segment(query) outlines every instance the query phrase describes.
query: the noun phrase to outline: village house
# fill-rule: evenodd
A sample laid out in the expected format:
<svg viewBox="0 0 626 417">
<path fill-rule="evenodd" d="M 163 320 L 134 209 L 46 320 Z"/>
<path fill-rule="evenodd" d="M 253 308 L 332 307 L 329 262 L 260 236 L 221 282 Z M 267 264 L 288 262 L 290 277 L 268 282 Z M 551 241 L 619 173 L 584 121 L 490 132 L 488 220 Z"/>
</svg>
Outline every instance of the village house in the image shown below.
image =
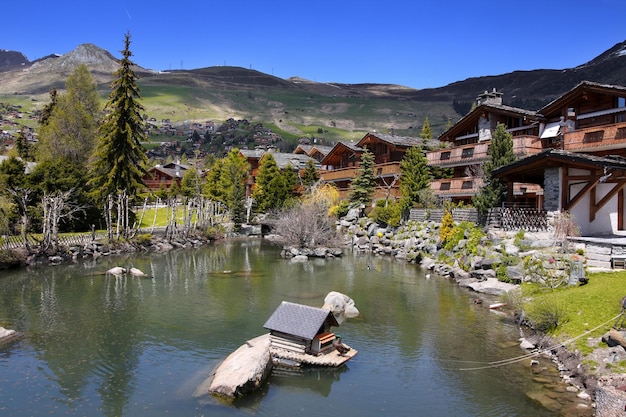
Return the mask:
<svg viewBox="0 0 626 417">
<path fill-rule="evenodd" d="M 400 163 L 404 155 L 409 148 L 423 145 L 423 139 L 376 133 L 368 133 L 357 143 L 340 141 L 332 148 L 320 162 L 324 168 L 320 173 L 321 180 L 335 185 L 342 199 L 348 198 L 351 182 L 358 174 L 362 154 L 366 148 L 373 154 L 374 160 L 373 170 L 378 185 L 373 196 L 374 200 L 388 197 L 395 198 L 400 196 L 399 184 L 400 172 Z"/>
<path fill-rule="evenodd" d="M 252 150 L 244 149 L 240 149 L 239 152 L 247 161 L 250 166 L 250 175 L 246 185 L 246 197 L 249 197 L 252 193 L 256 178 L 259 172 L 260 165 L 264 157 L 269 154 L 272 155 L 280 171 L 290 168 L 295 171 L 298 178 L 300 178 L 309 161 L 313 161 L 315 167 L 319 169 L 320 165 L 318 161 L 308 155 L 302 154 L 277 152 L 273 146 L 270 146 L 266 149 L 259 148 Z"/>
<path fill-rule="evenodd" d="M 502 104 L 502 93 L 493 90 L 479 95 L 475 108 L 440 136 L 439 141 L 447 147 L 425 153 L 429 166 L 454 169 L 452 178 L 432 180 L 431 188 L 437 197 L 456 203 L 460 202 L 471 203 L 472 198 L 483 185 L 481 177 L 481 165 L 489 158 L 487 153 L 495 130 L 498 124 L 504 124 L 508 133 L 513 137 L 513 151 L 517 159 L 542 152 L 542 135 L 546 129 L 543 119 L 537 112 L 509 106 Z M 515 182 L 513 186 L 514 201 L 517 205 L 534 206 L 541 203 L 542 189 L 538 185 Z"/>
<path fill-rule="evenodd" d="M 600 84 L 585 81 L 537 111 L 545 122 L 545 127 L 540 134 L 544 151 L 497 170 L 493 174 L 504 179 L 510 184 L 521 181 L 532 183 L 543 188 L 544 197 L 540 208 L 550 211 L 568 211 L 583 236 L 608 235 L 626 235 L 625 224 L 625 202 L 624 187 L 626 183 L 626 87 Z"/>
<path fill-rule="evenodd" d="M 163 187 L 167 190 L 169 190 L 174 182 L 177 182 L 179 186 L 185 173 L 191 166 L 177 162 L 172 162 L 162 166 L 158 165 L 154 166 L 148 170 L 148 175 L 143 178 L 145 185 L 152 191 L 157 191 Z"/>
</svg>

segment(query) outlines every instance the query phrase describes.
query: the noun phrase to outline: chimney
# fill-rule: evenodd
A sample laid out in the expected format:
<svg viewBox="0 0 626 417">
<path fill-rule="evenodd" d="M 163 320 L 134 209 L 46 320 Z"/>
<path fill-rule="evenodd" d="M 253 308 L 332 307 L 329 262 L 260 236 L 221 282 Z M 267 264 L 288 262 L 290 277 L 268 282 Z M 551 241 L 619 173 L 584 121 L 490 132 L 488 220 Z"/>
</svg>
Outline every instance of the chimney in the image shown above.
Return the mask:
<svg viewBox="0 0 626 417">
<path fill-rule="evenodd" d="M 489 104 L 502 105 L 502 97 L 503 93 L 496 91 L 496 88 L 493 88 L 492 92 L 485 91 L 484 93 L 480 94 L 477 98 L 477 105 L 479 106 L 485 104 Z"/>
</svg>

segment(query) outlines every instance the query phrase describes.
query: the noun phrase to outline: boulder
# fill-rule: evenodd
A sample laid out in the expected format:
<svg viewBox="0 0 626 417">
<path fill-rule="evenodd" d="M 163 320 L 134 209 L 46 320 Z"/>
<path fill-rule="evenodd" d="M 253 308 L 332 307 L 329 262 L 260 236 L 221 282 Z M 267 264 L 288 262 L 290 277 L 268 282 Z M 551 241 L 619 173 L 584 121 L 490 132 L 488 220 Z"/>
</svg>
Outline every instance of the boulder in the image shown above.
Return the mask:
<svg viewBox="0 0 626 417">
<path fill-rule="evenodd" d="M 324 299 L 324 304 L 321 308 L 331 311 L 339 324 L 343 323 L 348 318 L 354 318 L 358 316 L 359 312 L 355 305 L 355 301 L 346 295 L 335 291 L 330 291 Z"/>
<path fill-rule="evenodd" d="M 248 341 L 231 354 L 217 367 L 212 376 L 199 385 L 194 394 L 195 398 L 209 393 L 231 398 L 239 397 L 259 388 L 272 369 L 272 361 L 270 353 L 270 342 L 269 333 Z"/>
<path fill-rule="evenodd" d="M 516 285 L 502 282 L 495 278 L 487 278 L 486 280 L 473 283 L 469 284 L 468 287 L 477 292 L 479 292 L 494 295 L 500 295 L 510 291 L 518 287 Z"/>
</svg>

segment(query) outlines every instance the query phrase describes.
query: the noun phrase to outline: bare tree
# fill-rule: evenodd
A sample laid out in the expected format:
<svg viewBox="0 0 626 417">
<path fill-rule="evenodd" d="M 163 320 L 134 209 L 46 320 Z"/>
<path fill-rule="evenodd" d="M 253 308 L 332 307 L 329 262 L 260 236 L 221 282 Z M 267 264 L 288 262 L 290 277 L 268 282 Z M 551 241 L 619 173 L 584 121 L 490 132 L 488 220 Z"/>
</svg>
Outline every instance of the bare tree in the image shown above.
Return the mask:
<svg viewBox="0 0 626 417">
<path fill-rule="evenodd" d="M 44 193 L 42 200 L 43 215 L 42 236 L 41 246 L 46 249 L 51 246 L 55 247 L 58 241 L 59 225 L 62 220 L 71 220 L 75 219 L 77 213 L 84 213 L 84 207 L 73 202 L 71 199 L 74 189 L 63 192 L 57 191 L 51 194 Z"/>
<path fill-rule="evenodd" d="M 12 196 L 14 200 L 17 204 L 20 217 L 21 229 L 21 235 L 25 248 L 29 249 L 29 244 L 27 236 L 28 229 L 30 222 L 28 214 L 28 203 L 30 202 L 32 190 L 28 188 L 15 187 L 7 189 L 7 192 Z"/>
<path fill-rule="evenodd" d="M 287 245 L 292 245 L 300 247 L 311 247 L 322 246 L 337 239 L 337 236 L 334 219 L 328 215 L 327 207 L 323 205 L 314 203 L 308 204 L 301 203 L 284 211 L 280 214 L 276 224 L 275 231 L 279 237 L 279 241 Z"/>
</svg>

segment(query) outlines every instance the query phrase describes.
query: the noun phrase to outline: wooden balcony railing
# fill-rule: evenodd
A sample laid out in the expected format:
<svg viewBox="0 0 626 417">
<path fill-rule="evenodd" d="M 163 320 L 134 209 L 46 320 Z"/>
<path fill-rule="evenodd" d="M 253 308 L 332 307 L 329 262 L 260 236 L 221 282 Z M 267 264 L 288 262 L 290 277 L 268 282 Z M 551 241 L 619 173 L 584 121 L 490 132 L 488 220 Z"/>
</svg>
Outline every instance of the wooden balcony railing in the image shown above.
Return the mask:
<svg viewBox="0 0 626 417">
<path fill-rule="evenodd" d="M 158 190 L 163 186 L 167 189 L 168 189 L 172 186 L 173 180 L 144 180 L 144 182 L 149 189 L 154 190 Z"/>
<path fill-rule="evenodd" d="M 482 180 L 475 177 L 460 177 L 462 178 L 440 179 L 431 181 L 431 188 L 436 195 L 451 196 L 474 196 L 478 190 L 482 185 Z"/>
<path fill-rule="evenodd" d="M 350 180 L 357 177 L 359 168 L 352 167 L 348 168 L 344 168 L 332 170 L 325 170 L 319 171 L 321 180 L 328 182 L 333 182 L 345 180 Z M 383 176 L 384 177 L 392 176 L 400 173 L 400 162 L 389 162 L 391 163 L 377 164 L 373 166 L 374 174 L 377 177 Z"/>
<path fill-rule="evenodd" d="M 602 126 L 597 126 L 570 131 L 564 134 L 564 150 L 579 151 L 583 150 L 589 152 L 593 152 L 594 150 L 622 148 L 626 145 L 626 122 Z"/>
<path fill-rule="evenodd" d="M 427 152 L 426 156 L 428 160 L 429 165 L 446 167 L 468 165 L 478 164 L 484 161 L 488 158 L 488 149 L 491 141 L 487 141 L 473 144 Z M 527 156 L 541 152 L 542 148 L 541 141 L 537 136 L 517 136 L 513 138 L 514 154 L 519 158 Z"/>
</svg>

